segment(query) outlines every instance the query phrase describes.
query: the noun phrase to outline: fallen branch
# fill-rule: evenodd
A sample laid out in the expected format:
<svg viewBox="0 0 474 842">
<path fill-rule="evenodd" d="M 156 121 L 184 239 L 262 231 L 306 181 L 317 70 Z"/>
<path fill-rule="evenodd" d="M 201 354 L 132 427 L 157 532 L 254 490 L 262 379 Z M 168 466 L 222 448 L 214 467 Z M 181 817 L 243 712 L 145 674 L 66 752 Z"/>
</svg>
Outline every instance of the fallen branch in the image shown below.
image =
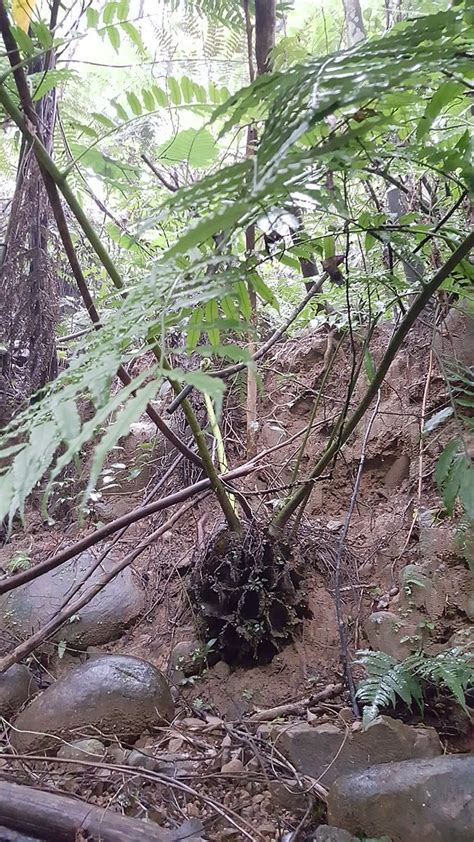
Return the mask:
<svg viewBox="0 0 474 842">
<path fill-rule="evenodd" d="M 249 722 L 268 722 L 282 716 L 303 713 L 307 708 L 320 702 L 339 695 L 343 691 L 343 686 L 340 682 L 336 684 L 330 684 L 323 690 L 298 701 L 259 711 L 252 715 L 246 720 Z"/>
<path fill-rule="evenodd" d="M 36 836 L 40 832 L 42 838 L 64 842 L 76 842 L 80 839 L 99 839 L 103 842 L 175 842 L 182 837 L 176 832 L 161 829 L 155 823 L 140 821 L 78 799 L 7 781 L 0 781 L 0 825 L 19 832 Z M 197 840 L 202 837 L 192 834 L 185 838 Z"/>
<path fill-rule="evenodd" d="M 81 589 L 86 582 L 103 562 L 110 553 L 113 548 L 120 540 L 128 529 L 128 526 L 124 526 L 116 535 L 110 544 L 100 555 L 93 564 L 79 580 L 68 593 L 65 599 L 59 608 L 61 612 L 67 605 Z M 180 453 L 159 481 L 146 496 L 142 504 L 145 505 L 152 500 L 157 492 L 166 482 L 184 457 Z"/>
<path fill-rule="evenodd" d="M 199 501 L 194 501 L 189 504 L 181 507 L 175 514 L 145 539 L 139 543 L 135 549 L 118 562 L 84 593 L 61 610 L 47 623 L 25 641 L 20 644 L 11 652 L 0 660 L 0 673 L 4 672 L 11 666 L 29 655 L 49 637 L 65 624 L 73 615 L 77 614 L 108 584 L 121 572 L 135 561 L 137 557 L 157 539 L 174 525 L 176 521 Z"/>
<path fill-rule="evenodd" d="M 175 493 L 148 505 L 139 507 L 96 530 L 89 535 L 62 551 L 29 569 L 22 571 L 0 582 L 0 595 L 10 591 L 52 570 L 120 530 L 157 512 L 184 501 L 195 494 L 208 489 L 210 485 L 210 480 L 204 479 Z M 228 482 L 252 472 L 260 467 L 261 460 L 274 452 L 287 446 L 308 430 L 307 425 L 288 439 L 261 452 L 253 459 L 241 466 L 220 477 L 223 482 Z M 315 424 L 314 428 L 326 424 L 325 420 Z M 233 494 L 239 493 L 233 488 Z"/>
</svg>

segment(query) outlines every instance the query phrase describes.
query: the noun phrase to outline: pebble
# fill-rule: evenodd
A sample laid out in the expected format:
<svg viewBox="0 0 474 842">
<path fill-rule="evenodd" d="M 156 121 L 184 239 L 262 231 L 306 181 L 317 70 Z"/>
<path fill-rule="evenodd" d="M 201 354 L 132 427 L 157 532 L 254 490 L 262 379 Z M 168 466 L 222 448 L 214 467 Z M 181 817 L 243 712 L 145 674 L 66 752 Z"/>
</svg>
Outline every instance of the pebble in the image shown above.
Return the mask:
<svg viewBox="0 0 474 842">
<path fill-rule="evenodd" d="M 339 712 L 339 715 L 343 721 L 348 722 L 352 722 L 353 720 L 353 712 L 351 708 L 347 707 L 343 707 Z"/>
<path fill-rule="evenodd" d="M 265 822 L 259 825 L 259 831 L 263 834 L 272 834 L 276 832 L 276 829 L 274 824 L 267 822 Z"/>
<path fill-rule="evenodd" d="M 121 765 L 126 765 L 130 754 L 130 750 L 122 748 L 122 747 L 117 745 L 113 745 L 108 748 L 108 755 L 114 764 Z"/>
<path fill-rule="evenodd" d="M 257 805 L 261 803 L 265 800 L 265 796 L 261 793 L 256 793 L 258 794 L 254 795 L 252 800 L 254 805 Z"/>
<path fill-rule="evenodd" d="M 160 765 L 159 761 L 154 757 L 132 749 L 129 756 L 126 764 L 133 767 L 137 767 L 145 769 L 149 771 L 154 771 L 158 769 Z"/>
<path fill-rule="evenodd" d="M 198 806 L 193 802 L 192 802 L 187 805 L 186 809 L 187 815 L 193 818 L 198 818 L 201 814 L 201 812 Z"/>
<path fill-rule="evenodd" d="M 238 773 L 242 772 L 243 768 L 242 761 L 237 759 L 233 759 L 221 766 L 221 772 L 225 774 L 229 774 Z"/>
</svg>

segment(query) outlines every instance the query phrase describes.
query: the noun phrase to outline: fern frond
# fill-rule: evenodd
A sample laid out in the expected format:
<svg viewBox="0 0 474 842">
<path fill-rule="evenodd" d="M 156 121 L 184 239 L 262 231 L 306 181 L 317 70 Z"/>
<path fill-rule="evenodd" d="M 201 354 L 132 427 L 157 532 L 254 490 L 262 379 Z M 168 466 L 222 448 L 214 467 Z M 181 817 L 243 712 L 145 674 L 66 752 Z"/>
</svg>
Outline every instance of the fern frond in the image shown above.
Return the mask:
<svg viewBox="0 0 474 842">
<path fill-rule="evenodd" d="M 465 696 L 465 691 L 472 682 L 474 675 L 474 655 L 465 652 L 461 647 L 457 647 L 439 654 L 434 658 L 429 658 L 422 662 L 417 669 L 418 674 L 423 680 L 432 681 L 436 686 L 445 685 L 463 708 L 466 709 Z"/>
<path fill-rule="evenodd" d="M 397 695 L 409 706 L 415 701 L 422 710 L 423 703 L 421 687 L 418 679 L 413 671 L 413 656 L 402 663 L 397 662 L 394 658 L 382 652 L 373 652 L 368 649 L 359 653 L 360 657 L 357 663 L 363 663 L 368 672 L 368 677 L 358 688 L 357 695 L 359 699 L 367 704 L 363 712 L 363 724 L 365 728 L 378 717 L 380 710 L 390 706 L 395 707 Z"/>
<path fill-rule="evenodd" d="M 445 685 L 460 704 L 465 708 L 465 689 L 474 683 L 474 657 L 460 646 L 432 657 L 427 656 L 421 652 L 411 655 L 400 663 L 384 652 L 368 650 L 359 651 L 356 663 L 364 665 L 368 674 L 358 687 L 357 696 L 361 702 L 366 703 L 363 712 L 363 726 L 368 727 L 385 707 L 396 704 L 397 696 L 409 706 L 414 702 L 423 710 L 423 681 L 430 681 L 437 686 Z"/>
</svg>

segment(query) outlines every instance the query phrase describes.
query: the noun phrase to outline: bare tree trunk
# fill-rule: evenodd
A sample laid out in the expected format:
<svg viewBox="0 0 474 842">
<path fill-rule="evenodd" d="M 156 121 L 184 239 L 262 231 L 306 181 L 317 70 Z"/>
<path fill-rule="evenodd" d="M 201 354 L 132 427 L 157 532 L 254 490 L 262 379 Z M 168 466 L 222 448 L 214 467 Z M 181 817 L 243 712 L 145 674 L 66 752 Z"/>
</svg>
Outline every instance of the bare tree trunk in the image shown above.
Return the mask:
<svg viewBox="0 0 474 842">
<path fill-rule="evenodd" d="M 276 14 L 276 0 L 255 0 L 255 45 L 256 75 L 260 75 L 270 70 L 270 53 L 275 44 Z M 258 417 L 257 410 L 257 383 L 255 373 L 249 366 L 247 377 L 247 395 L 246 406 L 247 428 L 247 457 L 251 458 L 256 454 L 257 446 Z M 255 73 L 253 57 L 252 28 L 248 0 L 244 0 L 244 4 L 249 74 L 250 82 L 254 81 Z M 252 334 L 256 331 L 258 322 L 257 307 L 257 297 L 251 283 L 248 288 L 252 311 L 251 320 Z M 251 225 L 246 232 L 246 253 L 251 257 L 255 247 L 255 226 Z M 254 127 L 249 125 L 247 140 L 247 155 L 253 154 L 256 137 Z M 249 352 L 252 357 L 255 352 L 254 337 L 251 335 L 249 345 Z"/>
<path fill-rule="evenodd" d="M 0 284 L 2 288 L 2 308 L 0 314 L 0 343 L 2 347 L 2 370 L 0 376 L 0 400 L 3 405 L 1 421 L 3 425 L 9 420 L 18 405 L 49 381 L 57 372 L 57 359 L 55 339 L 55 329 L 58 317 L 58 277 L 49 249 L 50 208 L 40 171 L 30 145 L 23 139 L 20 151 L 17 178 L 5 240 L 5 247 L 0 266 Z M 34 105 L 41 131 L 41 139 L 50 155 L 52 151 L 56 111 L 56 90 L 52 89 Z M 30 65 L 30 72 L 46 72 L 55 66 L 55 54 L 51 49 Z M 50 25 L 52 31 L 56 26 L 59 0 L 53 0 Z"/>
<path fill-rule="evenodd" d="M 346 29 L 346 37 L 349 48 L 365 39 L 366 33 L 360 4 L 360 0 L 343 0 Z"/>
<path fill-rule="evenodd" d="M 255 54 L 257 66 L 257 76 L 267 72 L 271 69 L 270 64 L 270 53 L 275 45 L 276 17 L 276 4 L 275 0 L 255 0 Z"/>
</svg>

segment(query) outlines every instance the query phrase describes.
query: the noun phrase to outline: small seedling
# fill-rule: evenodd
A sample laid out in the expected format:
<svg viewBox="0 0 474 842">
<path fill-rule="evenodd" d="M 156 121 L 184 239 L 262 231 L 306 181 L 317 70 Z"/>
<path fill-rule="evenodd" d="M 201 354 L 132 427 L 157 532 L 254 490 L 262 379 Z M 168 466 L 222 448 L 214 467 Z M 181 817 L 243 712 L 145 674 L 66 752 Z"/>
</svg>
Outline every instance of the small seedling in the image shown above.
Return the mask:
<svg viewBox="0 0 474 842">
<path fill-rule="evenodd" d="M 29 554 L 24 551 L 18 551 L 8 563 L 9 570 L 13 573 L 19 570 L 24 570 L 28 569 L 31 565 L 31 558 Z"/>
</svg>

